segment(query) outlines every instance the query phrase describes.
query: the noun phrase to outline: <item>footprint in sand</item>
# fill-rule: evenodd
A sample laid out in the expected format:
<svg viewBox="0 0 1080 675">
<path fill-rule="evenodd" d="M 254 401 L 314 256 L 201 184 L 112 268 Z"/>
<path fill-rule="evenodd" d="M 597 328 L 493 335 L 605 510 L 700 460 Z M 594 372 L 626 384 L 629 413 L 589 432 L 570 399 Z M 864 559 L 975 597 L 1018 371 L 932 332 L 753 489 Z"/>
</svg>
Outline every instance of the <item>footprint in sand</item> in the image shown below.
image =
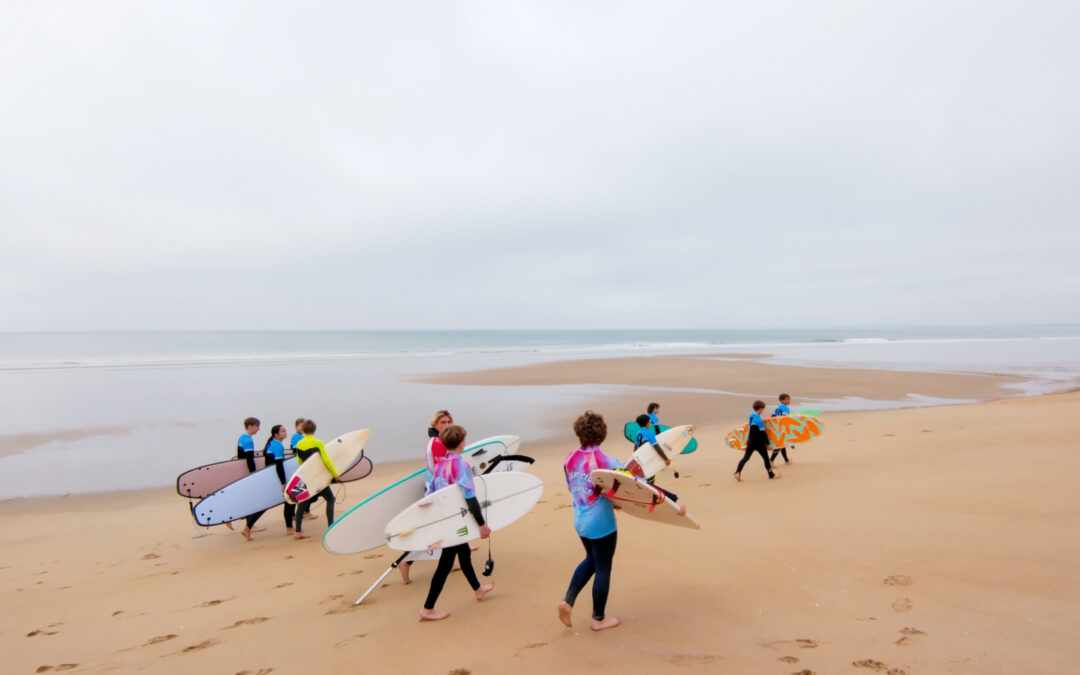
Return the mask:
<svg viewBox="0 0 1080 675">
<path fill-rule="evenodd" d="M 716 661 L 718 657 L 716 655 L 706 654 L 701 655 L 695 654 L 670 654 L 665 656 L 665 660 L 677 666 L 683 666 L 690 667 L 708 665 Z"/>
<path fill-rule="evenodd" d="M 293 582 L 285 582 L 280 584 L 279 584 L 274 587 L 275 589 L 287 587 L 293 585 Z"/>
<path fill-rule="evenodd" d="M 148 646 L 161 643 L 170 640 L 177 638 L 179 636 L 176 634 L 168 634 L 154 637 L 147 641 L 143 646 Z"/>
<path fill-rule="evenodd" d="M 57 634 L 57 631 L 48 631 L 41 629 L 36 629 L 26 634 L 26 637 L 32 637 L 40 635 L 48 636 Z"/>
<path fill-rule="evenodd" d="M 905 671 L 899 668 L 891 668 L 886 664 L 873 659 L 866 659 L 858 661 L 853 661 L 852 665 L 856 667 L 867 668 L 877 671 L 885 671 L 885 675 L 906 675 Z"/>
<path fill-rule="evenodd" d="M 221 630 L 231 629 L 245 625 L 249 625 L 258 624 L 270 620 L 270 617 L 255 617 L 250 619 L 240 620 L 236 621 L 233 625 L 225 627 Z"/>
<path fill-rule="evenodd" d="M 804 670 L 794 672 L 792 675 L 814 675 L 814 671 L 807 669 L 802 669 Z"/>
<path fill-rule="evenodd" d="M 344 596 L 340 594 L 336 594 L 328 597 L 318 604 L 324 604 L 338 600 L 339 600 Z"/>
<path fill-rule="evenodd" d="M 784 656 L 777 659 L 781 662 L 788 663 L 797 663 L 801 660 L 799 658 L 792 656 Z"/>
<path fill-rule="evenodd" d="M 149 553 L 141 557 L 141 560 L 148 560 L 157 559 L 161 556 L 157 556 L 159 555 L 153 553 Z"/>
<path fill-rule="evenodd" d="M 901 586 L 911 586 L 913 583 L 912 577 L 905 575 L 892 575 L 883 580 L 884 585 Z"/>
<path fill-rule="evenodd" d="M 795 642 L 799 647 L 806 649 L 815 648 L 819 645 L 816 641 L 808 639 L 796 639 Z"/>
<path fill-rule="evenodd" d="M 899 631 L 903 636 L 895 642 L 896 645 L 901 646 L 905 646 L 913 644 L 917 642 L 919 637 L 927 635 L 927 633 L 912 627 L 905 627 Z"/>
<path fill-rule="evenodd" d="M 457 668 L 449 671 L 448 675 L 471 675 L 471 671 L 465 668 Z"/>
<path fill-rule="evenodd" d="M 549 644 L 549 642 L 545 641 L 543 642 L 539 642 L 531 643 L 527 644 L 520 648 L 515 652 L 515 656 L 519 656 L 525 651 L 530 649 L 539 648 L 545 646 Z"/>
<path fill-rule="evenodd" d="M 384 554 L 372 554 L 362 557 L 366 560 L 382 558 Z"/>
<path fill-rule="evenodd" d="M 110 615 L 114 617 L 117 616 L 120 614 L 124 613 L 124 610 L 117 610 L 112 613 L 112 615 Z"/>
<path fill-rule="evenodd" d="M 212 639 L 208 639 L 199 644 L 193 645 L 186 647 L 181 651 L 184 653 L 205 649 L 219 644 L 219 641 Z"/>
<path fill-rule="evenodd" d="M 70 670 L 76 668 L 80 664 L 72 663 L 67 663 L 55 666 L 49 665 L 45 665 L 39 666 L 36 670 L 37 674 L 54 670 L 61 671 Z"/>
<path fill-rule="evenodd" d="M 909 598 L 897 597 L 891 605 L 894 611 L 898 613 L 904 613 L 910 611 L 914 607 L 912 602 Z"/>
<path fill-rule="evenodd" d="M 338 642 L 333 646 L 338 647 L 343 647 L 356 640 L 362 639 L 366 637 L 366 633 L 360 633 L 351 636 Z"/>
<path fill-rule="evenodd" d="M 257 671 L 253 671 L 245 670 L 236 672 L 236 675 L 268 675 L 273 672 L 273 668 L 264 668 Z"/>
<path fill-rule="evenodd" d="M 220 604 L 225 601 L 218 599 L 213 599 L 215 600 L 206 601 L 197 606 L 200 608 L 203 608 L 215 606 Z"/>
</svg>

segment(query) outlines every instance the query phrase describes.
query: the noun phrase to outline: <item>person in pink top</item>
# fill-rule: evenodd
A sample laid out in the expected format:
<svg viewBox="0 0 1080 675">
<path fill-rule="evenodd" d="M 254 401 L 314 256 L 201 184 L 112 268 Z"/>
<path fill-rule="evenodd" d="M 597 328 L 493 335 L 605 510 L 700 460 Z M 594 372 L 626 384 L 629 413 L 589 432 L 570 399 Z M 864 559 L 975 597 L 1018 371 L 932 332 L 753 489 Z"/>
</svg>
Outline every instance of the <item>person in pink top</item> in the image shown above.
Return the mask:
<svg viewBox="0 0 1080 675">
<path fill-rule="evenodd" d="M 462 490 L 467 506 L 480 528 L 480 538 L 487 538 L 491 531 L 485 522 L 479 502 L 476 498 L 471 469 L 459 454 L 465 447 L 466 430 L 459 426 L 449 425 L 441 432 L 440 437 L 447 450 L 446 456 L 436 464 L 430 484 L 427 489 L 426 494 L 454 485 Z M 494 588 L 494 584 L 480 585 L 472 565 L 470 546 L 466 543 L 444 548 L 435 573 L 432 578 L 429 593 L 420 614 L 422 620 L 440 620 L 449 616 L 448 612 L 435 610 L 435 605 L 456 558 L 459 562 L 462 573 L 473 590 L 476 599 L 480 600 Z"/>
<path fill-rule="evenodd" d="M 446 410 L 439 410 L 433 415 L 428 432 L 429 440 L 425 450 L 425 489 L 430 486 L 437 462 L 446 456 L 446 448 L 440 437 L 440 433 L 448 427 L 453 424 L 453 418 L 450 412 Z M 413 561 L 405 560 L 399 564 L 397 568 L 405 584 L 411 583 L 410 573 Z"/>
<path fill-rule="evenodd" d="M 617 626 L 622 622 L 618 618 L 605 615 L 613 558 L 616 546 L 617 532 L 613 505 L 591 482 L 590 475 L 593 470 L 602 469 L 618 470 L 624 468 L 621 462 L 601 452 L 599 446 L 606 439 L 607 427 L 602 416 L 592 411 L 587 411 L 575 420 L 573 428 L 582 446 L 568 455 L 564 463 L 564 472 L 572 501 L 575 529 L 585 547 L 586 557 L 576 568 L 565 596 L 558 606 L 559 620 L 568 627 L 572 627 L 571 616 L 572 608 L 579 593 L 594 575 L 592 590 L 593 608 L 591 629 L 597 631 Z"/>
</svg>

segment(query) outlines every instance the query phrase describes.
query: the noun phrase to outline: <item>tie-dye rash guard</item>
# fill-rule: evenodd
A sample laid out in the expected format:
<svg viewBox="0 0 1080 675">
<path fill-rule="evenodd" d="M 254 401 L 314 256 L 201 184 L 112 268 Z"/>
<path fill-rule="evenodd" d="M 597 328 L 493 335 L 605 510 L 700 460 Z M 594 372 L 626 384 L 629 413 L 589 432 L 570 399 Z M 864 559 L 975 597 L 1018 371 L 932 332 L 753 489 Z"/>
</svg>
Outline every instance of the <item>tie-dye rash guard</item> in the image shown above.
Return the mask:
<svg viewBox="0 0 1080 675">
<path fill-rule="evenodd" d="M 604 454 L 597 446 L 581 447 L 569 454 L 564 463 L 564 470 L 573 505 L 575 529 L 578 535 L 590 539 L 599 539 L 607 536 L 616 531 L 614 511 L 610 501 L 594 493 L 594 487 L 590 479 L 591 471 L 598 469 L 622 470 L 623 466 L 619 461 Z"/>
<path fill-rule="evenodd" d="M 436 464 L 432 477 L 425 494 L 429 494 L 453 484 L 460 486 L 466 499 L 475 497 L 475 489 L 471 471 L 469 466 L 458 454 L 448 453 Z"/>
</svg>

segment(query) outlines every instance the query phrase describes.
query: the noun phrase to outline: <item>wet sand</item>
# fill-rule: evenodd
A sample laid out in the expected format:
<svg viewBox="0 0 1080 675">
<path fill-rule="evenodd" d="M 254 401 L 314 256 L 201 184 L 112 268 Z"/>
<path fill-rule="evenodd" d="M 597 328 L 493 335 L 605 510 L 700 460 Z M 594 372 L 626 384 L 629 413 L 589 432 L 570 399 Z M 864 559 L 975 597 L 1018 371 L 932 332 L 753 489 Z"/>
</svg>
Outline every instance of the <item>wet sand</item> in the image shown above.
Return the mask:
<svg viewBox="0 0 1080 675">
<path fill-rule="evenodd" d="M 677 492 L 703 527 L 698 532 L 621 517 L 608 614 L 622 618 L 623 626 L 597 634 L 589 631 L 589 590 L 579 596 L 572 629 L 559 624 L 555 608 L 583 551 L 574 531 L 560 460 L 574 447 L 570 416 L 553 415 L 552 440 L 522 444 L 547 488 L 533 512 L 494 537 L 495 591 L 478 604 L 458 572 L 451 576 L 437 606 L 452 616 L 437 624 L 417 621 L 434 563 L 417 563 L 408 587 L 396 572 L 359 608 L 351 605 L 397 555 L 385 548 L 347 557 L 325 553 L 317 536 L 299 542 L 285 536 L 279 507 L 264 515 L 253 543 L 223 528 L 198 529 L 173 489 L 0 502 L 0 615 L 5 617 L 0 634 L 6 672 L 269 672 L 536 673 L 566 672 L 899 673 L 1059 673 L 1074 670 L 1080 599 L 1080 493 L 1072 483 L 1080 464 L 1074 441 L 1080 428 L 1080 393 L 937 407 L 827 414 L 825 435 L 792 452 L 793 464 L 778 467 L 783 479 L 769 482 L 758 458 L 751 459 L 739 484 L 730 476 L 740 455 L 722 446 L 723 434 L 744 418 L 746 396 L 719 410 L 708 406 L 720 396 L 663 390 L 634 398 L 620 393 L 591 405 L 609 419 L 608 453 L 624 459 L 632 448 L 620 435 L 622 423 L 651 399 L 661 400 L 663 423 L 696 423 L 701 450 L 679 458 L 680 479 L 662 473 L 658 482 Z M 936 375 L 863 371 L 866 385 L 844 393 L 882 400 L 899 391 L 944 397 L 993 396 L 1005 378 Z M 796 384 L 774 382 L 763 364 L 716 362 L 728 370 L 721 388 L 734 391 L 744 367 L 765 392 L 791 390 L 796 402 L 831 391 L 836 374 L 811 368 Z M 343 487 L 338 514 L 420 464 L 383 464 L 375 456 L 372 476 Z M 637 381 L 667 387 L 699 387 L 713 375 L 699 359 L 675 359 L 691 364 L 677 373 Z M 611 381 L 611 362 L 581 362 L 555 381 Z M 326 526 L 321 516 L 305 526 L 315 536 Z M 487 556 L 487 542 L 472 556 L 479 570 Z M 497 375 L 545 380 L 539 372 Z M 455 382 L 492 375 L 449 375 Z"/>
</svg>

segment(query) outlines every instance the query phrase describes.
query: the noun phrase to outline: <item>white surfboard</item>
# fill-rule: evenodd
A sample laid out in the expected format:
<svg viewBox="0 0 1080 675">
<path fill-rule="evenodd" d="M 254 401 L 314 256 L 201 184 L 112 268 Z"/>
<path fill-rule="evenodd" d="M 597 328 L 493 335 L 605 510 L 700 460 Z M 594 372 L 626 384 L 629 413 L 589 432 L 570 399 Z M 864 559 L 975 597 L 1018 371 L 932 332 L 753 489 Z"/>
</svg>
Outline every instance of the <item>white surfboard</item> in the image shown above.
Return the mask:
<svg viewBox="0 0 1080 675">
<path fill-rule="evenodd" d="M 385 526 L 392 518 L 424 495 L 424 469 L 420 469 L 367 498 L 340 516 L 325 532 L 323 538 L 324 548 L 331 553 L 344 555 L 362 552 L 385 545 Z M 510 435 L 502 435 L 483 439 L 467 446 L 462 456 L 474 473 L 480 473 L 497 457 L 516 453 L 521 443 L 521 437 Z"/>
<path fill-rule="evenodd" d="M 310 499 L 329 485 L 334 479 L 334 475 L 321 458 L 321 453 L 317 453 L 302 463 L 287 482 L 283 490 L 283 498 L 290 503 L 297 503 Z M 351 466 L 362 453 L 363 448 L 371 434 L 371 429 L 362 429 L 350 432 L 324 444 L 326 454 L 339 474 Z"/>
<path fill-rule="evenodd" d="M 627 470 L 640 477 L 648 479 L 663 471 L 682 451 L 693 438 L 695 427 L 691 425 L 683 425 L 665 430 L 656 437 L 657 444 L 645 444 L 636 449 L 626 464 Z"/>
<path fill-rule="evenodd" d="M 591 471 L 590 478 L 594 485 L 600 488 L 602 495 L 612 501 L 613 505 L 623 513 L 636 517 L 666 524 L 695 529 L 700 529 L 700 525 L 690 514 L 680 515 L 678 503 L 670 501 L 663 492 L 641 480 L 624 472 L 601 469 Z"/>
<path fill-rule="evenodd" d="M 275 467 L 271 466 L 256 471 L 230 484 L 201 500 L 192 507 L 192 513 L 197 523 L 204 526 L 216 525 L 240 519 L 252 514 L 285 503 L 281 483 Z M 284 470 L 286 477 L 297 470 L 297 461 L 294 456 L 284 461 Z"/>
<path fill-rule="evenodd" d="M 480 527 L 468 509 L 462 489 L 456 484 L 439 490 L 420 499 L 392 519 L 385 527 L 385 540 L 390 548 L 403 551 L 410 551 L 449 547 L 465 543 L 480 536 Z M 487 525 L 494 531 L 504 528 L 526 514 L 538 500 L 543 491 L 543 481 L 535 475 L 519 472 L 497 472 L 474 477 L 476 495 Z"/>
</svg>

